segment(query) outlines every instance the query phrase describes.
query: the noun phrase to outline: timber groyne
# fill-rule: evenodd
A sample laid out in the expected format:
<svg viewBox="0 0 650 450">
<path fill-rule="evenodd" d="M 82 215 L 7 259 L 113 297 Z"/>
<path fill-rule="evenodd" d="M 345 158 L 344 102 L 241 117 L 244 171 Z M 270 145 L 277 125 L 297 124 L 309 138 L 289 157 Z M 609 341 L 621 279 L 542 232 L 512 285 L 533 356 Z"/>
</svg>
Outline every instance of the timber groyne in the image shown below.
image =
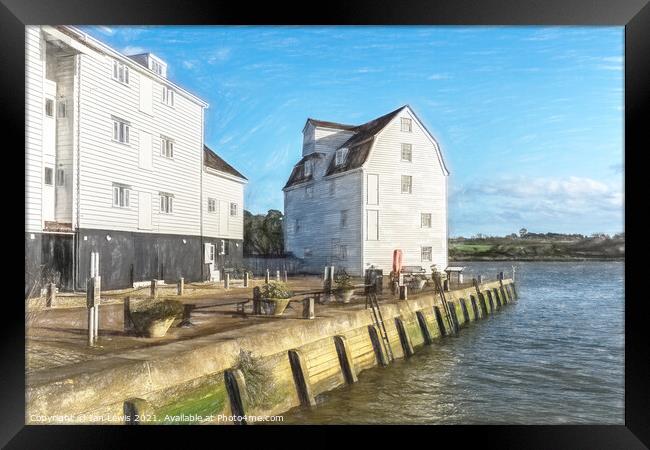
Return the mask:
<svg viewBox="0 0 650 450">
<path fill-rule="evenodd" d="M 445 292 L 449 308 L 443 308 L 441 297 L 431 292 L 422 292 L 404 300 L 379 302 L 389 347 L 385 345 L 370 308 L 365 309 L 363 304 L 327 309 L 313 320 L 272 318 L 264 323 L 242 329 L 235 329 L 150 348 L 129 350 L 114 356 L 35 373 L 28 378 L 26 397 L 26 423 L 100 423 L 109 424 L 140 423 L 252 423 L 251 417 L 278 415 L 300 405 L 316 406 L 318 395 L 344 384 L 355 383 L 361 371 L 391 364 L 393 359 L 408 358 L 424 345 L 430 345 L 470 323 L 484 318 L 518 299 L 514 283 L 510 278 Z"/>
</svg>

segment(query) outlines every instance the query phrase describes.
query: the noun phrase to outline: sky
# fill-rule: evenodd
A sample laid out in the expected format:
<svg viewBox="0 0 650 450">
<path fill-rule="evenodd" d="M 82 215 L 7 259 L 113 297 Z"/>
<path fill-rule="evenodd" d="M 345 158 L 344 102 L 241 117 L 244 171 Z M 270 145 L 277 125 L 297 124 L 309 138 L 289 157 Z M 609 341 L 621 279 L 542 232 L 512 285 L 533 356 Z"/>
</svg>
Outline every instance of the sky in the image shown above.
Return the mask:
<svg viewBox="0 0 650 450">
<path fill-rule="evenodd" d="M 595 27 L 319 26 L 92 26 L 79 28 L 125 54 L 152 52 L 168 63 L 168 78 L 209 103 L 205 118 L 205 143 L 250 179 L 245 192 L 245 209 L 258 214 L 274 208 L 283 211 L 283 185 L 301 154 L 303 126 L 308 117 L 349 124 L 362 124 L 408 103 L 439 142 L 449 171 L 449 236 L 505 235 L 526 227 L 529 232 L 614 233 L 623 231 L 624 27 Z"/>
</svg>

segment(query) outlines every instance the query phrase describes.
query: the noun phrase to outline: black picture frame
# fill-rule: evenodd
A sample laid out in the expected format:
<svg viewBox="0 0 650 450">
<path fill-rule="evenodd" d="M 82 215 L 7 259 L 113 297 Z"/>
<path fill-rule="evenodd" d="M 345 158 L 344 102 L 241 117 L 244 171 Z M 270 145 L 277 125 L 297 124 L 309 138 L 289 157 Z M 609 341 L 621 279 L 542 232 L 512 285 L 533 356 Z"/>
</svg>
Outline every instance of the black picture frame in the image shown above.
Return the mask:
<svg viewBox="0 0 650 450">
<path fill-rule="evenodd" d="M 369 1 L 313 3 L 286 3 L 268 2 L 257 5 L 242 2 L 196 1 L 188 4 L 170 0 L 149 1 L 141 0 L 63 0 L 55 2 L 20 0 L 0 0 L 0 41 L 3 131 L 5 139 L 3 156 L 15 158 L 17 168 L 24 162 L 19 149 L 24 141 L 24 26 L 30 24 L 307 24 L 534 25 L 608 25 L 625 26 L 625 224 L 627 240 L 625 293 L 625 426 L 462 426 L 410 427 L 405 431 L 390 427 L 364 427 L 380 440 L 389 433 L 404 443 L 412 443 L 411 432 L 424 432 L 427 445 L 443 445 L 444 438 L 459 443 L 504 448 L 647 448 L 650 444 L 650 353 L 648 349 L 648 294 L 643 271 L 645 221 L 642 214 L 648 208 L 641 185 L 633 182 L 646 178 L 643 155 L 650 147 L 645 116 L 649 117 L 650 83 L 650 7 L 647 0 L 544 0 L 466 0 L 382 2 Z M 0 444 L 9 448 L 76 448 L 116 446 L 139 435 L 165 438 L 170 432 L 186 434 L 191 428 L 192 440 L 183 442 L 194 446 L 205 439 L 215 445 L 227 435 L 246 443 L 250 437 L 276 427 L 227 427 L 135 427 L 95 426 L 25 426 L 24 323 L 21 318 L 25 304 L 18 301 L 19 284 L 7 292 L 2 301 L 8 312 L 0 328 L 2 334 L 1 395 L 2 412 Z M 344 427 L 285 427 L 295 442 L 306 446 L 329 436 L 329 430 L 339 430 Z M 6 206 L 18 216 L 24 204 L 18 194 L 14 207 Z M 291 443 L 286 436 L 277 445 Z M 10 231 L 5 231 L 5 239 L 10 240 Z M 330 445 L 340 445 L 333 438 Z"/>
</svg>

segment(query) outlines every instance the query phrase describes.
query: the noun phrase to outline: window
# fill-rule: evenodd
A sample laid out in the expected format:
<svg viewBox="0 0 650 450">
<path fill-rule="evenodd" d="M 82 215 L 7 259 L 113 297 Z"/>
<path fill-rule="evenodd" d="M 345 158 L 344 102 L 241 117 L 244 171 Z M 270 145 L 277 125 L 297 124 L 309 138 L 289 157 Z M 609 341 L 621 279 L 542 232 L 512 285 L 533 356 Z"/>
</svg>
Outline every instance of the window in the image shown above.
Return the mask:
<svg viewBox="0 0 650 450">
<path fill-rule="evenodd" d="M 230 203 L 230 216 L 237 216 L 237 204 L 235 203 Z"/>
<path fill-rule="evenodd" d="M 47 166 L 44 170 L 44 184 L 49 186 L 53 185 L 53 169 L 48 167 Z"/>
<path fill-rule="evenodd" d="M 348 223 L 348 210 L 344 210 L 340 211 L 340 228 L 346 228 Z"/>
<path fill-rule="evenodd" d="M 57 104 L 57 117 L 60 118 L 65 118 L 66 116 L 66 104 L 65 100 L 59 100 Z"/>
<path fill-rule="evenodd" d="M 129 122 L 113 117 L 113 140 L 117 142 L 129 144 L 129 132 L 130 126 Z"/>
<path fill-rule="evenodd" d="M 172 159 L 174 155 L 174 141 L 169 138 L 165 137 L 161 137 L 161 156 Z"/>
<path fill-rule="evenodd" d="M 56 178 L 56 185 L 59 186 L 64 186 L 65 181 L 64 170 L 62 169 L 57 169 Z"/>
<path fill-rule="evenodd" d="M 214 261 L 215 259 L 215 245 L 209 245 L 209 259 L 210 261 Z"/>
<path fill-rule="evenodd" d="M 401 178 L 401 192 L 404 193 L 409 193 L 409 195 L 412 191 L 412 177 L 407 175 L 402 175 Z"/>
<path fill-rule="evenodd" d="M 338 256 L 340 260 L 346 260 L 348 256 L 348 249 L 347 245 L 339 245 L 338 250 Z"/>
<path fill-rule="evenodd" d="M 300 221 L 299 219 L 295 219 L 295 224 L 294 229 L 295 233 L 298 233 L 300 230 L 300 225 L 301 227 Z"/>
<path fill-rule="evenodd" d="M 305 189 L 305 198 L 309 199 L 313 198 L 313 186 L 307 186 Z"/>
<path fill-rule="evenodd" d="M 312 250 L 309 248 L 304 248 L 303 252 L 303 256 L 305 257 L 312 256 Z"/>
<path fill-rule="evenodd" d="M 312 173 L 312 161 L 305 161 L 304 164 L 304 176 L 307 177 L 311 175 Z"/>
<path fill-rule="evenodd" d="M 367 210 L 367 240 L 371 240 L 374 241 L 379 240 L 379 210 Z"/>
<path fill-rule="evenodd" d="M 221 255 L 225 255 L 226 253 L 226 248 L 227 248 L 225 240 L 220 240 L 219 245 L 219 254 Z"/>
<path fill-rule="evenodd" d="M 215 213 L 216 211 L 216 199 L 212 198 L 208 198 L 208 212 L 211 213 Z"/>
<path fill-rule="evenodd" d="M 45 102 L 45 113 L 47 117 L 53 117 L 54 107 L 54 101 L 51 99 L 46 99 Z"/>
<path fill-rule="evenodd" d="M 169 106 L 174 106 L 174 91 L 166 86 L 162 86 L 162 103 L 163 103 Z"/>
<path fill-rule="evenodd" d="M 173 212 L 173 196 L 172 194 L 164 193 L 160 193 L 160 211 L 161 213 L 170 214 Z"/>
<path fill-rule="evenodd" d="M 401 144 L 401 160 L 411 162 L 412 160 L 412 145 L 410 144 L 403 144 L 405 143 Z"/>
<path fill-rule="evenodd" d="M 431 213 L 421 213 L 421 227 L 424 228 L 431 228 L 432 221 L 432 217 Z"/>
<path fill-rule="evenodd" d="M 410 118 L 401 118 L 401 131 L 404 132 L 411 132 L 412 130 L 412 122 Z"/>
<path fill-rule="evenodd" d="M 153 60 L 151 60 L 151 70 L 155 73 L 159 75 L 162 75 L 162 65 L 157 62 Z"/>
<path fill-rule="evenodd" d="M 336 150 L 335 157 L 335 166 L 339 166 L 345 163 L 345 162 L 347 155 L 348 149 L 346 148 L 343 148 Z"/>
<path fill-rule="evenodd" d="M 336 187 L 335 180 L 331 180 L 329 184 L 329 194 L 330 196 L 334 196 L 335 195 Z"/>
<path fill-rule="evenodd" d="M 130 189 L 128 186 L 117 184 L 113 184 L 113 207 L 128 208 L 129 206 Z"/>
<path fill-rule="evenodd" d="M 428 246 L 429 247 L 422 247 L 421 250 L 421 260 L 424 261 L 432 261 L 432 247 Z"/>
<path fill-rule="evenodd" d="M 129 68 L 124 64 L 114 60 L 113 63 L 113 79 L 127 85 L 129 84 Z"/>
</svg>

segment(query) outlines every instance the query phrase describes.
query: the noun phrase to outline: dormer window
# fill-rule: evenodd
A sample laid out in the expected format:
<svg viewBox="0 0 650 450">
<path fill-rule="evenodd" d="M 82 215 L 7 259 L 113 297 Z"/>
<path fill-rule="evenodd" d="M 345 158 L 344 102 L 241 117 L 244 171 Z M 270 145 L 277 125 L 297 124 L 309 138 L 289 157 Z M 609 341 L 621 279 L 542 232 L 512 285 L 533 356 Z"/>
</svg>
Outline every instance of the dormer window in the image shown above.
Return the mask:
<svg viewBox="0 0 650 450">
<path fill-rule="evenodd" d="M 335 158 L 335 166 L 340 166 L 345 163 L 348 151 L 348 149 L 346 148 L 341 148 L 336 151 Z"/>
<path fill-rule="evenodd" d="M 305 161 L 304 166 L 304 176 L 307 177 L 311 175 L 312 173 L 312 161 Z"/>
<path fill-rule="evenodd" d="M 155 73 L 162 76 L 163 74 L 163 68 L 161 64 L 156 61 L 152 59 L 151 60 L 151 70 Z"/>
</svg>

